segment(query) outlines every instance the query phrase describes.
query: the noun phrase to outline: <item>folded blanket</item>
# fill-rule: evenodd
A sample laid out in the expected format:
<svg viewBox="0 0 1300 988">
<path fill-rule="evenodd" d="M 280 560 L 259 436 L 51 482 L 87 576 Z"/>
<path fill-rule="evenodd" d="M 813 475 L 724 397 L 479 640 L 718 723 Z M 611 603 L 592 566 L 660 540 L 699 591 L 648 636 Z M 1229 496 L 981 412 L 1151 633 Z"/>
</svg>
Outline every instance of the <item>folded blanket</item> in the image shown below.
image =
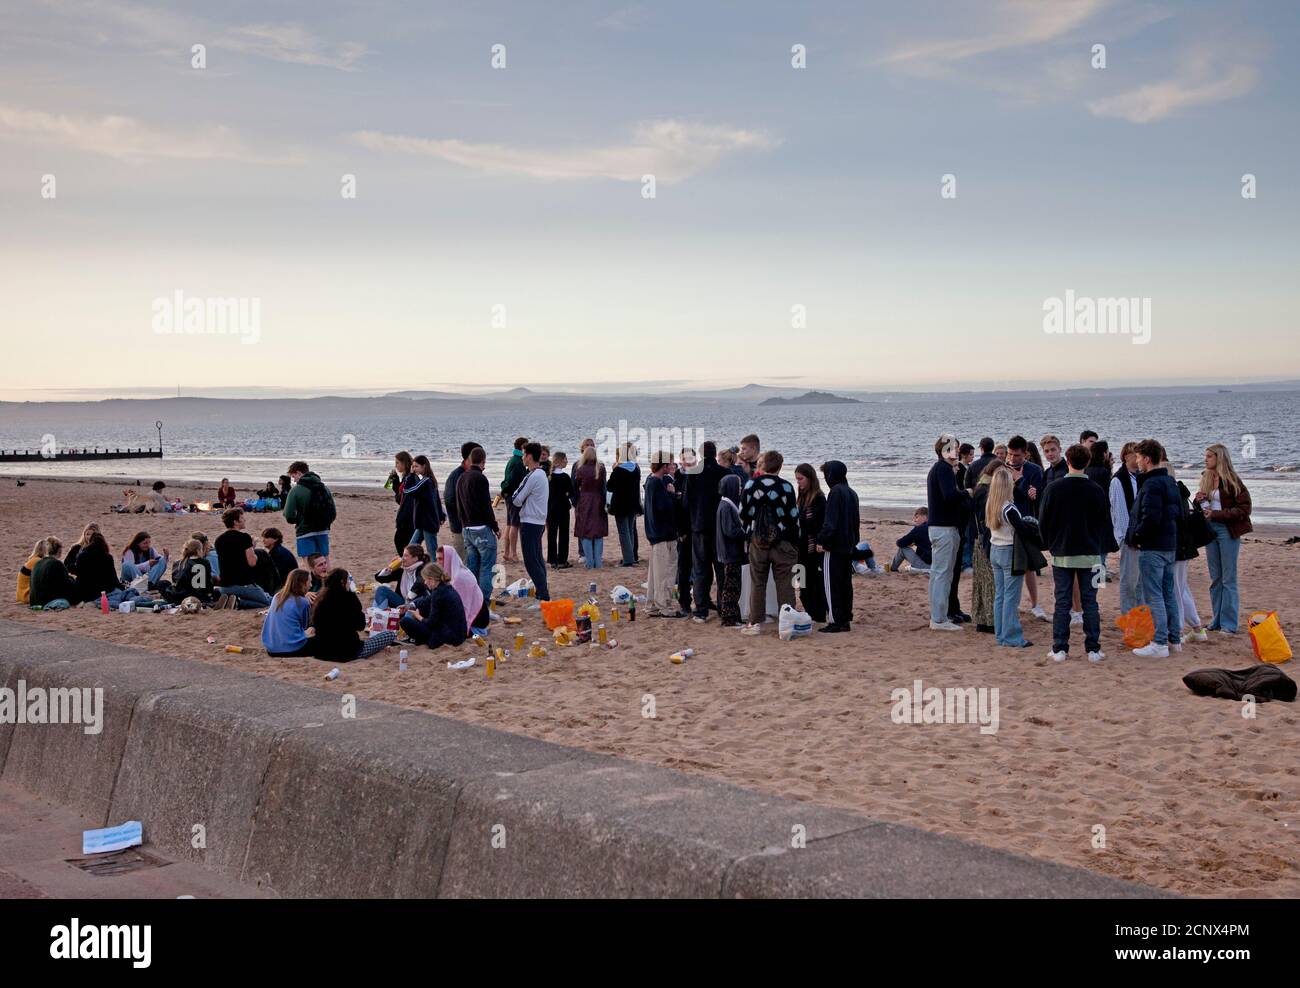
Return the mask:
<svg viewBox="0 0 1300 988">
<path fill-rule="evenodd" d="M 1240 700 L 1248 693 L 1257 701 L 1280 700 L 1288 703 L 1296 700 L 1297 684 L 1273 664 L 1261 664 L 1247 669 L 1235 671 L 1211 668 L 1193 671 L 1183 677 L 1184 684 L 1197 695 Z"/>
</svg>

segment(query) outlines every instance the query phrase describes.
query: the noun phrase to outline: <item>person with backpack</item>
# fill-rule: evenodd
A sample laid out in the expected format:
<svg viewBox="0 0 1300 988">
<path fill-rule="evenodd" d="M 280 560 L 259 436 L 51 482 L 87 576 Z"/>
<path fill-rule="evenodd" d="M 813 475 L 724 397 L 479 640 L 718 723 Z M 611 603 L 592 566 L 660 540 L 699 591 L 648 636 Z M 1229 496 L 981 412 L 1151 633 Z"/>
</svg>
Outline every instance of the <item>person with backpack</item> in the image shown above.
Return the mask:
<svg viewBox="0 0 1300 988">
<path fill-rule="evenodd" d="M 523 450 L 528 441 L 527 437 L 516 437 L 512 452 L 506 463 L 503 479 L 500 485 L 500 493 L 506 504 L 506 526 L 503 549 L 501 558 L 503 562 L 512 562 L 519 561 L 518 543 L 520 531 L 519 508 L 514 502 L 513 496 L 523 482 L 527 473 L 523 460 Z"/>
<path fill-rule="evenodd" d="M 1163 658 L 1181 650 L 1181 609 L 1176 590 L 1175 569 L 1178 527 L 1182 511 L 1182 501 L 1175 483 L 1166 470 L 1158 465 L 1166 458 L 1163 447 L 1156 440 L 1148 439 L 1138 443 L 1136 449 L 1137 462 L 1142 478 L 1126 536 L 1126 544 L 1139 551 L 1139 569 L 1143 593 L 1155 625 L 1155 636 L 1151 643 L 1133 651 L 1138 656 Z"/>
<path fill-rule="evenodd" d="M 818 631 L 830 633 L 850 632 L 853 601 L 852 582 L 854 553 L 857 547 L 860 525 L 858 497 L 847 482 L 847 467 L 842 461 L 832 460 L 822 465 L 822 473 L 828 488 L 823 524 L 816 538 L 817 545 L 824 552 L 823 575 L 828 622 Z"/>
<path fill-rule="evenodd" d="M 309 465 L 303 461 L 295 461 L 289 466 L 288 473 L 294 484 L 284 507 L 285 522 L 295 525 L 296 551 L 299 558 L 305 560 L 308 555 L 316 554 L 329 557 L 329 530 L 337 515 L 333 496 L 317 474 L 311 471 Z"/>
<path fill-rule="evenodd" d="M 769 572 L 774 575 L 779 605 L 795 606 L 793 569 L 797 562 L 800 519 L 797 495 L 794 486 L 778 475 L 783 463 L 783 454 L 770 449 L 759 460 L 760 473 L 754 473 L 743 487 L 741 514 L 750 537 L 749 563 L 751 580 L 749 623 L 741 630 L 744 635 L 758 635 L 766 617 L 766 601 Z M 696 481 L 692 476 L 687 486 Z"/>
</svg>

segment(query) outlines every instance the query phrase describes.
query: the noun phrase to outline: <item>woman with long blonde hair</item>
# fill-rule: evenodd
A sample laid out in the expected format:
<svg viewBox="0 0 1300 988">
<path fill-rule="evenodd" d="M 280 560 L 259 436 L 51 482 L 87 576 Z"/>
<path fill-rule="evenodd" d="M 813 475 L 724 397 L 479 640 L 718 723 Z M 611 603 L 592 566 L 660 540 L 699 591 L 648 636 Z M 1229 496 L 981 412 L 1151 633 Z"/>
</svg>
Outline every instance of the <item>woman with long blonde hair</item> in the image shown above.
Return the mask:
<svg viewBox="0 0 1300 988">
<path fill-rule="evenodd" d="M 1003 647 L 1025 648 L 1033 643 L 1025 640 L 1019 616 L 1019 605 L 1025 575 L 1013 573 L 1015 533 L 1028 534 L 1027 527 L 1014 501 L 1014 476 L 1006 465 L 994 463 L 986 501 L 984 520 L 990 534 L 990 560 L 994 577 L 994 597 L 993 610 L 995 639 Z"/>
<path fill-rule="evenodd" d="M 1205 467 L 1195 499 L 1204 510 L 1215 539 L 1205 547 L 1207 562 L 1210 573 L 1213 617 L 1208 629 L 1234 635 L 1238 629 L 1240 602 L 1237 575 L 1241 536 L 1253 530 L 1250 518 L 1252 505 L 1249 492 L 1234 468 L 1229 450 L 1221 443 L 1209 445 L 1205 452 Z"/>
</svg>

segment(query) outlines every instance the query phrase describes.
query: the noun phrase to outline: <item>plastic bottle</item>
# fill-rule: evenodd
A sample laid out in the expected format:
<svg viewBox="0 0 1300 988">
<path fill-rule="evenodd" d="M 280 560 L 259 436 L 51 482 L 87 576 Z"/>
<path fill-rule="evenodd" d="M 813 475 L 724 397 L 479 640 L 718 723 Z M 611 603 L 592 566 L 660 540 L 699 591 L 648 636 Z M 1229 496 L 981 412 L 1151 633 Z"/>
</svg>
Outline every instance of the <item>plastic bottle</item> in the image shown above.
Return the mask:
<svg viewBox="0 0 1300 988">
<path fill-rule="evenodd" d="M 408 650 L 403 649 L 399 651 L 399 671 L 406 671 L 408 668 Z"/>
<path fill-rule="evenodd" d="M 109 606 L 107 593 L 101 590 L 100 603 L 100 608 L 102 614 L 109 614 Z"/>
</svg>

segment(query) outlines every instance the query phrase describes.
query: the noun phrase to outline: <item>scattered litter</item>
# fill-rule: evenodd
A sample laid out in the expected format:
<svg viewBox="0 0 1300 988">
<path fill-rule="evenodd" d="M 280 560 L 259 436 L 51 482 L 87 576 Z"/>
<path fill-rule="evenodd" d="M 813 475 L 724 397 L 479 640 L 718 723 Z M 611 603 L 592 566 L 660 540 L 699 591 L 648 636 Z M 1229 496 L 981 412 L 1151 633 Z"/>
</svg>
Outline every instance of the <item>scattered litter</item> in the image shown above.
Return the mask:
<svg viewBox="0 0 1300 988">
<path fill-rule="evenodd" d="M 453 662 L 448 662 L 446 667 L 450 670 L 462 670 L 470 668 L 476 664 L 476 658 L 472 656 L 464 660 Z"/>
<path fill-rule="evenodd" d="M 338 667 L 334 667 L 330 672 L 326 674 L 325 679 L 328 680 L 334 680 L 338 678 L 340 671 Z"/>
<path fill-rule="evenodd" d="M 216 644 L 216 639 L 214 635 L 208 635 L 205 640 L 207 644 Z"/>
<path fill-rule="evenodd" d="M 693 648 L 688 647 L 673 653 L 669 657 L 671 662 L 675 664 L 681 664 L 687 659 L 695 655 Z"/>
<path fill-rule="evenodd" d="M 142 844 L 142 825 L 140 821 L 130 821 L 116 827 L 87 830 L 83 832 L 83 854 L 93 854 L 117 851 Z"/>
<path fill-rule="evenodd" d="M 610 597 L 613 602 L 617 604 L 625 604 L 635 596 L 628 588 L 620 584 L 615 586 L 610 592 Z"/>
<path fill-rule="evenodd" d="M 522 623 L 522 618 L 515 616 L 512 616 L 504 618 L 504 623 L 508 625 L 517 625 Z"/>
<path fill-rule="evenodd" d="M 225 652 L 235 654 L 242 654 L 244 650 L 243 647 L 236 645 L 227 645 L 225 648 Z"/>
</svg>

